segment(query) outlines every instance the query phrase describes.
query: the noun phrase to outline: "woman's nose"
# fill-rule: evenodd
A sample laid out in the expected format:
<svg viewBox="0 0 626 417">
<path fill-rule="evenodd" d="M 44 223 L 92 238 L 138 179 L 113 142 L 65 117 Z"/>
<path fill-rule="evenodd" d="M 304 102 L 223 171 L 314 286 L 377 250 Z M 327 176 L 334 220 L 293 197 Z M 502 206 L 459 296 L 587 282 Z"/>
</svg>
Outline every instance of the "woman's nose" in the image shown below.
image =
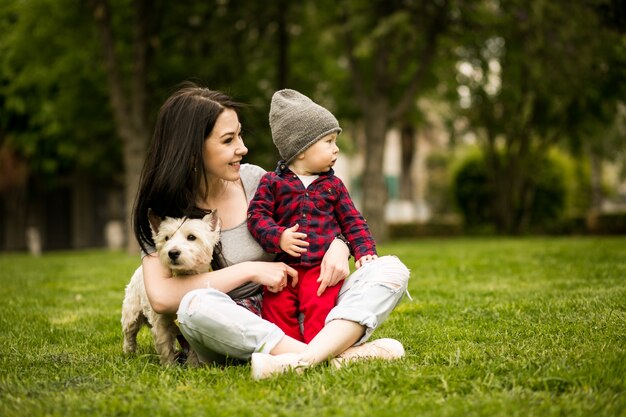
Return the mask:
<svg viewBox="0 0 626 417">
<path fill-rule="evenodd" d="M 243 143 L 236 149 L 237 154 L 241 155 L 245 155 L 248 153 L 248 149 Z"/>
</svg>

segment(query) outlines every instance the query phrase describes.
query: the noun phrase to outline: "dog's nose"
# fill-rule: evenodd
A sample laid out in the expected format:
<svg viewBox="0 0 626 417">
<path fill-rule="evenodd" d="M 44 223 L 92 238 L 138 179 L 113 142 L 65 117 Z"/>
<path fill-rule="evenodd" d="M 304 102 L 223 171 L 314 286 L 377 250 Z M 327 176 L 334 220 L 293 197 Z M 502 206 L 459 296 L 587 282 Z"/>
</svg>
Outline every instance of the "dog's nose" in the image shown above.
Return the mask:
<svg viewBox="0 0 626 417">
<path fill-rule="evenodd" d="M 176 261 L 179 257 L 181 253 L 180 250 L 173 250 L 175 249 L 171 250 L 168 253 L 169 258 L 173 261 Z"/>
</svg>

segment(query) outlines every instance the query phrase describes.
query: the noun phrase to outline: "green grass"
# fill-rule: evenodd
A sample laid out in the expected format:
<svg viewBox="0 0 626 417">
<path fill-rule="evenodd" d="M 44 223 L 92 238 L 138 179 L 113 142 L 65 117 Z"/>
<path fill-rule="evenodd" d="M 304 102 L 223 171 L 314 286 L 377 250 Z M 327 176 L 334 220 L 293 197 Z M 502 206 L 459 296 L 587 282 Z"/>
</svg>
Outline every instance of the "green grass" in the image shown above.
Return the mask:
<svg viewBox="0 0 626 417">
<path fill-rule="evenodd" d="M 579 238 L 471 239 L 406 241 L 385 245 L 380 252 L 397 254 L 412 270 L 410 289 L 414 301 L 405 300 L 377 332 L 375 337 L 396 337 L 404 343 L 408 357 L 395 363 L 370 362 L 353 365 L 337 371 L 323 365 L 298 376 L 291 374 L 261 382 L 251 381 L 249 365 L 193 369 L 160 367 L 146 329 L 140 335 L 140 353 L 128 357 L 121 353 L 120 309 L 124 286 L 138 263 L 138 257 L 102 251 L 52 253 L 36 259 L 24 254 L 0 254 L 0 416 L 214 416 L 622 416 L 626 415 L 626 237 L 612 238 Z"/>
</svg>

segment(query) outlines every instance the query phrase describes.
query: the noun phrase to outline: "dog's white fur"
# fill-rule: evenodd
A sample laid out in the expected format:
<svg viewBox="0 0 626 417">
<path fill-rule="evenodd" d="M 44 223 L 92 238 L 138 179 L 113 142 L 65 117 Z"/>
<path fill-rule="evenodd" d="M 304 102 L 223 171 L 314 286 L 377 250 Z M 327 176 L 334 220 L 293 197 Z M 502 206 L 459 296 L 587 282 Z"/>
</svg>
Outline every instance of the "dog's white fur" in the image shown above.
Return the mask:
<svg viewBox="0 0 626 417">
<path fill-rule="evenodd" d="M 220 239 L 221 223 L 215 210 L 202 219 L 174 218 L 167 217 L 162 220 L 151 212 L 149 214 L 150 223 L 157 253 L 162 264 L 170 269 L 175 276 L 196 274 L 210 271 L 214 247 Z M 124 337 L 123 349 L 125 353 L 135 352 L 137 345 L 137 334 L 144 324 L 151 327 L 156 349 L 162 364 L 167 365 L 176 363 L 176 338 L 180 333 L 173 314 L 159 314 L 153 311 L 149 302 L 144 285 L 141 265 L 135 272 L 126 288 L 122 309 L 122 326 Z M 190 349 L 186 364 L 198 365 L 197 354 Z"/>
</svg>

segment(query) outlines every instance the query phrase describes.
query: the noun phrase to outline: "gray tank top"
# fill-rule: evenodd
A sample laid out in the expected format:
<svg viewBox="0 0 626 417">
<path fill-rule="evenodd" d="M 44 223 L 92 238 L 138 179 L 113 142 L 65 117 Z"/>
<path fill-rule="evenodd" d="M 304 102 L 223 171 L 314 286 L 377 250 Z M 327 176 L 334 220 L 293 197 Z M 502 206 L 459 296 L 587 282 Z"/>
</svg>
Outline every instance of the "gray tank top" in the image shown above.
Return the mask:
<svg viewBox="0 0 626 417">
<path fill-rule="evenodd" d="M 222 249 L 225 260 L 229 266 L 235 264 L 246 261 L 270 261 L 274 259 L 274 255 L 265 252 L 248 231 L 246 220 L 234 228 L 222 230 L 221 237 Z M 265 174 L 265 170 L 257 166 L 249 164 L 241 164 L 240 174 L 246 196 L 247 202 L 249 204 L 257 189 L 261 177 Z M 234 290 L 228 293 L 231 298 L 235 299 L 248 297 L 261 291 L 260 285 L 249 282 Z"/>
<path fill-rule="evenodd" d="M 228 266 L 247 261 L 272 261 L 275 255 L 265 252 L 248 231 L 246 220 L 239 225 L 230 229 L 222 229 L 221 234 L 222 254 Z M 255 165 L 247 164 L 242 164 L 240 170 L 240 175 L 246 197 L 248 205 L 256 192 L 261 177 L 265 174 L 265 170 Z M 262 289 L 261 285 L 249 282 L 229 292 L 228 295 L 234 299 L 246 298 L 259 293 Z M 154 253 L 155 248 L 149 248 L 148 253 Z M 144 252 L 141 256 L 145 256 Z"/>
</svg>

